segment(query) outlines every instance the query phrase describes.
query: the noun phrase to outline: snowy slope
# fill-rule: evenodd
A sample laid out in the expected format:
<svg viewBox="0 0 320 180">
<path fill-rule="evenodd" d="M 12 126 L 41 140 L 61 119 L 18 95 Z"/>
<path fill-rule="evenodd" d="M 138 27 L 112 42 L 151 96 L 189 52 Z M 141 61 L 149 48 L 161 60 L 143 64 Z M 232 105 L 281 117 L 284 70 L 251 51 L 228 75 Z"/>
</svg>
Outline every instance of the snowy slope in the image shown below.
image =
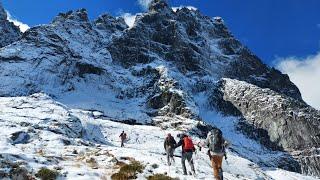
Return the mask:
<svg viewBox="0 0 320 180">
<path fill-rule="evenodd" d="M 34 175 L 41 167 L 47 167 L 53 169 L 58 169 L 61 175 L 60 179 L 109 179 L 111 175 L 117 171 L 115 159 L 126 162 L 123 157 L 131 157 L 143 163 L 146 167 L 142 174 L 137 175 L 139 179 L 145 179 L 146 177 L 155 173 L 167 173 L 172 177 L 178 177 L 181 179 L 213 179 L 212 171 L 205 149 L 198 151 L 194 157 L 197 176 L 182 176 L 180 158 L 176 157 L 176 163 L 169 168 L 166 164 L 163 147 L 163 141 L 166 134 L 170 132 L 175 136 L 181 132 L 174 129 L 168 129 L 164 130 L 158 127 L 143 125 L 128 125 L 111 121 L 108 119 L 98 117 L 102 114 L 97 111 L 85 111 L 78 109 L 71 109 L 53 100 L 44 94 L 36 94 L 26 97 L 0 98 L 0 110 L 1 127 L 5 127 L 5 130 L 1 131 L 1 172 L 10 172 L 11 167 L 10 164 L 19 164 L 19 167 L 28 169 L 29 173 Z M 223 130 L 229 129 L 225 135 L 230 141 L 235 143 L 228 152 L 228 160 L 223 162 L 225 178 L 230 180 L 235 179 L 315 179 L 313 178 L 275 168 L 270 168 L 262 166 L 241 156 L 247 152 L 264 154 L 264 159 L 270 161 L 274 156 L 270 155 L 269 151 L 264 149 L 255 142 L 234 131 L 229 131 L 234 128 L 233 125 L 224 125 L 222 124 L 218 126 Z M 118 135 L 123 130 L 129 134 L 129 139 L 124 148 L 121 149 Z M 11 137 L 16 132 L 25 132 L 28 139 L 22 142 L 14 142 Z M 203 141 L 203 139 L 192 137 L 195 142 Z M 181 153 L 180 147 L 175 152 L 176 156 Z M 152 164 L 157 164 L 159 168 L 153 169 Z M 252 148 L 250 151 L 246 148 Z M 31 126 L 27 124 L 34 124 Z M 82 136 L 78 135 L 80 132 Z"/>
</svg>

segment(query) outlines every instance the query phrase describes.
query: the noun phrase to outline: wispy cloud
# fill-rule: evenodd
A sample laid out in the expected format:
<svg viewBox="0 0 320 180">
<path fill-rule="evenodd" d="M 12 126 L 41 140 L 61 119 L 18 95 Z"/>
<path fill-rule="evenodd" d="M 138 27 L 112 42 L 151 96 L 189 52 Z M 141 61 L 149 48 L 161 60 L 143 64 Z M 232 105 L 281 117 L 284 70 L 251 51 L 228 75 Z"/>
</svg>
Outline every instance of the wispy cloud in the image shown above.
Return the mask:
<svg viewBox="0 0 320 180">
<path fill-rule="evenodd" d="M 197 10 L 197 8 L 192 6 L 182 6 L 182 5 L 178 7 L 172 7 L 172 10 L 175 12 L 180 9 L 184 8 L 185 7 L 189 9 L 190 10 Z"/>
<path fill-rule="evenodd" d="M 292 82 L 296 84 L 300 90 L 302 94 L 303 99 L 309 104 L 315 108 L 320 109 L 320 85 L 319 81 L 320 75 L 320 51 L 317 55 L 313 55 L 305 58 L 290 57 L 286 58 L 281 58 L 277 60 L 277 68 L 281 70 L 284 73 L 288 74 Z"/>
<path fill-rule="evenodd" d="M 134 15 L 130 13 L 123 13 L 121 16 L 123 17 L 126 23 L 130 28 L 133 27 L 135 21 L 136 15 Z"/>
<path fill-rule="evenodd" d="M 153 0 L 138 0 L 139 5 L 144 9 L 146 9 L 144 10 L 148 9 L 149 6 L 152 1 Z"/>
<path fill-rule="evenodd" d="M 15 18 L 13 17 L 12 16 L 8 11 L 6 11 L 7 15 L 7 20 L 14 23 L 14 25 L 18 26 L 19 27 L 21 32 L 24 32 L 30 28 L 27 24 L 21 22 Z"/>
</svg>

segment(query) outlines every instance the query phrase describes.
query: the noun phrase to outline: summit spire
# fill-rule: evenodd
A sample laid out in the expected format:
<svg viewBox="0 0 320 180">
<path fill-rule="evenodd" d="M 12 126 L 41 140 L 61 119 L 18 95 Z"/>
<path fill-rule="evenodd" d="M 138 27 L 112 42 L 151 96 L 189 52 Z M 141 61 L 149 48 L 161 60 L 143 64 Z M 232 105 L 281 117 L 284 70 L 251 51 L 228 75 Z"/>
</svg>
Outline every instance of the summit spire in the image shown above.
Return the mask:
<svg viewBox="0 0 320 180">
<path fill-rule="evenodd" d="M 21 34 L 21 33 L 18 27 L 13 24 L 13 23 L 8 21 L 8 18 L 7 13 L 3 7 L 1 1 L 0 3 L 0 48 L 10 44 L 18 40 Z"/>
<path fill-rule="evenodd" d="M 167 0 L 152 0 L 149 5 L 148 9 L 150 10 L 148 11 L 159 11 L 170 8 L 168 4 Z"/>
<path fill-rule="evenodd" d="M 7 14 L 4 8 L 3 7 L 1 1 L 0 3 L 0 21 L 8 20 L 7 19 Z"/>
</svg>

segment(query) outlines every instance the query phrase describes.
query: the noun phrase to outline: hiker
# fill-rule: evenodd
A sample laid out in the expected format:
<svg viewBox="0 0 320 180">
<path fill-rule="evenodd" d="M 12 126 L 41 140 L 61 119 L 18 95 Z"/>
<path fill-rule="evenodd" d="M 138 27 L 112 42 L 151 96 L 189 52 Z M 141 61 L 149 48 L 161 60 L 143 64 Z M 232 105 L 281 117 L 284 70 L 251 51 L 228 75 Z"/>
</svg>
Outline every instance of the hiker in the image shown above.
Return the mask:
<svg viewBox="0 0 320 180">
<path fill-rule="evenodd" d="M 193 159 L 193 152 L 195 152 L 195 148 L 193 143 L 191 137 L 190 137 L 185 134 L 178 134 L 178 136 L 180 139 L 180 140 L 175 147 L 176 148 L 180 146 L 182 146 L 182 154 L 181 159 L 183 171 L 184 175 L 187 175 L 186 167 L 185 165 L 185 161 L 188 160 L 189 164 L 191 167 L 191 168 L 193 175 L 195 175 L 195 171 Z"/>
<path fill-rule="evenodd" d="M 122 132 L 119 137 L 120 137 L 121 141 L 121 147 L 124 147 L 124 143 L 127 138 L 127 134 L 123 131 Z"/>
<path fill-rule="evenodd" d="M 136 133 L 136 141 L 135 139 L 136 143 L 140 143 L 139 144 L 141 143 L 139 139 L 139 135 L 140 134 Z"/>
<path fill-rule="evenodd" d="M 170 167 L 171 163 L 170 160 L 171 158 L 174 163 L 174 152 L 176 144 L 176 142 L 173 136 L 172 137 L 170 133 L 168 133 L 166 138 L 165 139 L 164 144 L 164 148 L 166 152 L 168 164 Z"/>
<path fill-rule="evenodd" d="M 215 179 L 219 180 L 223 180 L 223 176 L 222 165 L 224 155 L 226 160 L 226 153 L 225 149 L 229 146 L 229 144 L 224 138 L 222 135 L 222 131 L 219 129 L 215 128 L 208 133 L 205 146 L 206 145 L 209 148 L 208 153 L 210 160 L 212 164 L 213 171 Z"/>
</svg>

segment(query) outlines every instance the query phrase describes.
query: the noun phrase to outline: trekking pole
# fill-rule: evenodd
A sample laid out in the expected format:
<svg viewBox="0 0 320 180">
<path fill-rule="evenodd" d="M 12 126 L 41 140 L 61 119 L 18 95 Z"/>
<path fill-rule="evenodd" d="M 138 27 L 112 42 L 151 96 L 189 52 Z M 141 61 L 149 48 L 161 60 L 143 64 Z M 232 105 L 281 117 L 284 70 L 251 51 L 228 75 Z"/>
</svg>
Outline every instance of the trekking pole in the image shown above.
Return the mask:
<svg viewBox="0 0 320 180">
<path fill-rule="evenodd" d="M 226 150 L 224 155 L 226 163 L 228 165 L 229 165 L 228 161 L 227 160 Z"/>
<path fill-rule="evenodd" d="M 170 171 L 170 165 L 168 165 L 169 171 L 168 172 L 168 176 L 172 175 L 171 174 Z"/>
</svg>

